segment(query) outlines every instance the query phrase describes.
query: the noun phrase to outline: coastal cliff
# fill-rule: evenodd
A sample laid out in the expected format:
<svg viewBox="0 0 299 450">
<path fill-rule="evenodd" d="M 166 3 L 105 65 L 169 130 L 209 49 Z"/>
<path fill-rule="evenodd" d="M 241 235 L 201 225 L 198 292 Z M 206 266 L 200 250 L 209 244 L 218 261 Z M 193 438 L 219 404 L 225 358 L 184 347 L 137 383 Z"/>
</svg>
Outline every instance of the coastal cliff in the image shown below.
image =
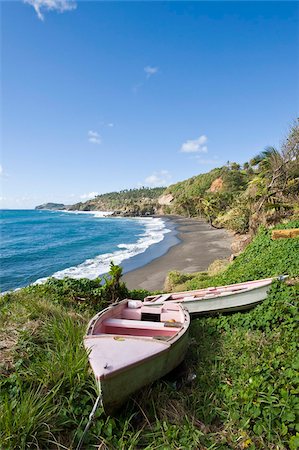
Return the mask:
<svg viewBox="0 0 299 450">
<path fill-rule="evenodd" d="M 44 203 L 46 204 L 39 205 L 34 208 L 37 210 L 65 210 L 69 207 L 63 204 L 58 203 L 54 203 L 48 202 L 50 203 Z"/>
<path fill-rule="evenodd" d="M 235 162 L 228 162 L 223 166 L 166 187 L 130 189 L 98 195 L 94 198 L 83 203 L 77 203 L 69 207 L 60 204 L 50 203 L 37 207 L 36 209 L 63 209 L 85 211 L 111 211 L 116 216 L 144 216 L 157 214 L 162 215 L 172 214 L 188 217 L 200 217 L 205 219 L 213 226 L 217 228 L 225 228 L 238 233 L 256 232 L 260 225 L 273 225 L 284 219 L 298 218 L 299 188 L 299 121 L 296 121 L 291 128 L 287 137 L 279 149 L 268 147 L 242 165 Z"/>
<path fill-rule="evenodd" d="M 83 203 L 77 203 L 68 208 L 69 210 L 86 211 L 92 211 L 96 210 L 107 211 L 113 211 L 113 216 L 140 216 L 155 215 L 158 211 L 159 207 L 158 200 L 164 191 L 164 187 L 160 187 L 156 188 L 144 188 L 124 190 L 117 192 L 113 192 L 99 195 L 94 198 Z"/>
</svg>

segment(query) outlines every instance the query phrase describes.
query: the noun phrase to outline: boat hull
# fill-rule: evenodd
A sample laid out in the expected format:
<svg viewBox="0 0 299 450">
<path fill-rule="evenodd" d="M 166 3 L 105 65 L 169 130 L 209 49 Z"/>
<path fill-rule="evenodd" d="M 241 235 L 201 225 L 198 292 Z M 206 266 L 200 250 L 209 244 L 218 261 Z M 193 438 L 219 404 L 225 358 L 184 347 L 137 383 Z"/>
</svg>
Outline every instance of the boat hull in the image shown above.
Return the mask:
<svg viewBox="0 0 299 450">
<path fill-rule="evenodd" d="M 248 289 L 233 291 L 224 291 L 217 295 L 213 294 L 213 290 L 200 297 L 196 298 L 196 295 L 202 291 L 188 291 L 179 293 L 167 294 L 161 296 L 161 298 L 149 297 L 144 300 L 145 304 L 149 306 L 161 305 L 165 303 L 174 303 L 183 305 L 188 310 L 189 314 L 194 315 L 240 311 L 249 309 L 266 299 L 269 290 L 273 279 L 266 279 L 258 286 L 250 285 Z M 173 294 L 174 298 L 168 298 L 172 296 Z"/>
<path fill-rule="evenodd" d="M 249 309 L 255 306 L 261 302 L 266 299 L 270 286 L 268 285 L 240 293 L 235 293 L 221 297 L 197 300 L 184 301 L 184 305 L 190 314 L 197 314 L 218 313 L 240 311 Z M 176 303 L 181 303 L 178 301 L 173 301 Z"/>
<path fill-rule="evenodd" d="M 110 415 L 120 408 L 123 403 L 134 393 L 143 387 L 164 376 L 178 366 L 184 359 L 188 346 L 188 329 L 178 340 L 169 347 L 166 347 L 164 351 L 150 358 L 145 361 L 141 361 L 137 364 L 127 367 L 121 371 L 110 375 L 101 380 L 98 380 L 99 390 L 102 397 L 102 405 L 106 414 Z"/>
<path fill-rule="evenodd" d="M 184 359 L 188 346 L 188 331 L 190 323 L 190 317 L 188 311 L 182 305 L 170 304 L 148 308 L 143 302 L 126 299 L 116 305 L 112 305 L 94 316 L 88 324 L 87 332 L 84 338 L 84 344 L 89 356 L 89 361 L 94 374 L 105 413 L 109 415 L 119 408 L 134 392 L 162 377 L 179 365 Z"/>
</svg>

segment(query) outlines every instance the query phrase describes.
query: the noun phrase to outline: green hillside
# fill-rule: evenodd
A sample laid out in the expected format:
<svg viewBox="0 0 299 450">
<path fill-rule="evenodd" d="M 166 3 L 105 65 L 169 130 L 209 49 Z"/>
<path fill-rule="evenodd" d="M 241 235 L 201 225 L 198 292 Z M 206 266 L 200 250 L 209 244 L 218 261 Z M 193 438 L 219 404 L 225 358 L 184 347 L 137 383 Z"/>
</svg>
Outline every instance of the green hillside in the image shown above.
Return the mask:
<svg viewBox="0 0 299 450">
<path fill-rule="evenodd" d="M 143 389 L 129 400 L 117 417 L 105 417 L 100 408 L 84 443 L 84 449 L 100 448 L 107 450 L 145 450 L 250 449 L 295 450 L 299 448 L 299 366 L 298 353 L 299 349 L 298 266 L 299 238 L 274 241 L 270 239 L 269 232 L 262 227 L 256 237 L 243 253 L 222 273 L 208 279 L 197 274 L 189 280 L 187 286 L 192 288 L 210 284 L 216 285 L 288 272 L 291 277 L 285 285 L 278 281 L 272 285 L 268 299 L 249 312 L 193 320 L 190 331 L 190 345 L 184 366 L 174 373 Z M 91 316 L 117 298 L 145 296 L 145 292 L 139 291 L 129 292 L 119 279 L 122 270 L 112 265 L 110 275 L 103 286 L 99 280 L 49 280 L 46 284 L 28 287 L 3 296 L 0 301 L 1 320 L 0 325 L 1 346 L 0 371 L 0 449 L 13 450 L 32 448 L 43 449 L 75 449 L 85 426 L 96 396 L 96 389 L 82 341 L 85 328 Z M 299 222 L 291 222 L 278 227 L 299 227 Z"/>
<path fill-rule="evenodd" d="M 157 201 L 160 195 L 164 192 L 165 188 L 160 187 L 154 188 L 149 188 L 144 187 L 137 189 L 130 189 L 117 192 L 112 192 L 96 196 L 95 198 L 83 203 L 76 203 L 67 209 L 89 211 L 95 210 L 108 211 L 113 211 L 117 214 L 137 216 L 151 214 L 155 214 L 158 205 Z"/>
<path fill-rule="evenodd" d="M 299 206 L 299 121 L 297 120 L 291 128 L 287 137 L 282 144 L 280 149 L 268 147 L 243 165 L 228 162 L 225 166 L 214 169 L 207 173 L 196 176 L 168 187 L 164 194 L 172 199 L 163 207 L 164 213 L 173 213 L 185 215 L 191 217 L 201 216 L 205 218 L 213 225 L 217 227 L 224 227 L 234 231 L 243 233 L 249 230 L 255 232 L 260 224 L 268 225 L 277 223 L 284 218 L 298 217 Z"/>
<path fill-rule="evenodd" d="M 241 166 L 234 162 L 228 162 L 225 166 L 214 169 L 207 173 L 201 174 L 167 187 L 133 189 L 99 195 L 93 199 L 83 203 L 78 203 L 70 207 L 71 210 L 94 210 L 115 211 L 115 215 L 136 216 L 159 214 L 176 214 L 191 217 L 202 217 L 216 227 L 223 227 L 239 233 L 251 232 L 255 233 L 259 225 L 273 225 L 284 219 L 298 218 L 299 210 L 299 123 L 298 119 L 290 129 L 288 135 L 279 149 L 268 147 Z"/>
<path fill-rule="evenodd" d="M 246 188 L 250 180 L 249 174 L 236 163 L 229 163 L 225 166 L 214 169 L 207 173 L 196 176 L 168 187 L 164 194 L 173 196 L 173 201 L 164 208 L 165 213 L 173 213 L 185 215 L 189 217 L 203 216 L 212 221 L 223 208 L 229 208 L 233 202 Z"/>
</svg>

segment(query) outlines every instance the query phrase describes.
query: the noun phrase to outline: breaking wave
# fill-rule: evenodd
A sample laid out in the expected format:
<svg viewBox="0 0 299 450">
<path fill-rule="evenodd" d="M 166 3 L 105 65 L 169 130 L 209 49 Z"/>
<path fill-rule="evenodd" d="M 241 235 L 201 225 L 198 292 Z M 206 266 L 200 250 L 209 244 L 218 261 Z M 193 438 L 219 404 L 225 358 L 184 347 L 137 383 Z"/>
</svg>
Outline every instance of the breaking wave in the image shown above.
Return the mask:
<svg viewBox="0 0 299 450">
<path fill-rule="evenodd" d="M 135 220 L 140 222 L 145 225 L 145 232 L 138 235 L 138 239 L 135 243 L 125 244 L 120 243 L 116 246 L 120 249 L 111 253 L 100 254 L 92 259 L 86 259 L 83 263 L 55 272 L 52 276 L 59 279 L 66 277 L 74 278 L 76 279 L 83 278 L 94 279 L 108 272 L 111 261 L 115 264 L 119 264 L 126 260 L 144 252 L 152 245 L 162 241 L 165 234 L 172 231 L 165 227 L 165 222 L 160 218 L 136 218 L 128 220 Z M 96 211 L 98 212 L 87 212 L 90 214 L 99 219 L 105 217 L 106 213 Z M 47 278 L 41 278 L 35 282 L 37 283 L 41 283 L 47 280 Z M 74 212 L 71 213 L 81 214 L 83 212 Z"/>
</svg>

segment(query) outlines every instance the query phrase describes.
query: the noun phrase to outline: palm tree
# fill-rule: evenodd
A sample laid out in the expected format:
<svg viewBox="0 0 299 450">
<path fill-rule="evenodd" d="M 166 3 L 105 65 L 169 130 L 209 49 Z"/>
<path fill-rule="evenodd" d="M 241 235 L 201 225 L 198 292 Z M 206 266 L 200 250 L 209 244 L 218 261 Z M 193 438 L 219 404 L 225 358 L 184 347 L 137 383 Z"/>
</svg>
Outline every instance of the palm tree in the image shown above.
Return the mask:
<svg viewBox="0 0 299 450">
<path fill-rule="evenodd" d="M 180 207 L 185 211 L 188 217 L 191 217 L 191 213 L 194 207 L 192 198 L 186 192 L 182 192 L 178 200 L 179 200 Z"/>
<path fill-rule="evenodd" d="M 268 147 L 263 151 L 254 157 L 250 162 L 252 166 L 257 166 L 257 176 L 252 182 L 258 185 L 261 199 L 257 207 L 257 212 L 259 212 L 265 203 L 278 202 L 281 198 L 286 185 L 287 179 L 286 161 L 283 154 L 273 147 Z"/>
<path fill-rule="evenodd" d="M 205 197 L 202 201 L 202 206 L 203 212 L 208 219 L 208 220 L 211 226 L 212 222 L 216 217 L 219 211 L 219 201 L 218 197 L 212 196 L 207 196 L 209 197 Z"/>
</svg>

